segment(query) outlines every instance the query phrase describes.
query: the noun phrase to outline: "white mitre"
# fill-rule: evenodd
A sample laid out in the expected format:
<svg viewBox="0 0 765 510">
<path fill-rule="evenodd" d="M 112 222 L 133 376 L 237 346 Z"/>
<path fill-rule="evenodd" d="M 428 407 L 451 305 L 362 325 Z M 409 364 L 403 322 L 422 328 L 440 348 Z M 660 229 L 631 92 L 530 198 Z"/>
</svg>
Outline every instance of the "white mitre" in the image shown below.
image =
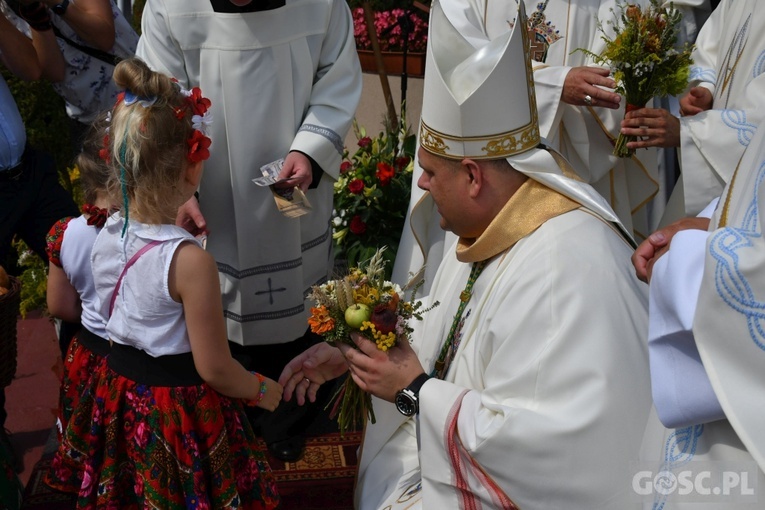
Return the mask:
<svg viewBox="0 0 765 510">
<path fill-rule="evenodd" d="M 477 47 L 476 33 L 468 40 L 452 25 L 443 10 L 462 0 L 441 0 L 433 3 L 431 10 L 419 141 L 423 149 L 437 156 L 458 160 L 469 158 L 476 160 L 506 158 L 513 168 L 570 198 L 614 225 L 632 242 L 632 236 L 623 226 L 606 200 L 588 184 L 581 182 L 564 157 L 548 146 L 540 136 L 528 39 L 526 14 L 523 1 L 518 3 L 518 16 L 513 29 Z"/>
</svg>

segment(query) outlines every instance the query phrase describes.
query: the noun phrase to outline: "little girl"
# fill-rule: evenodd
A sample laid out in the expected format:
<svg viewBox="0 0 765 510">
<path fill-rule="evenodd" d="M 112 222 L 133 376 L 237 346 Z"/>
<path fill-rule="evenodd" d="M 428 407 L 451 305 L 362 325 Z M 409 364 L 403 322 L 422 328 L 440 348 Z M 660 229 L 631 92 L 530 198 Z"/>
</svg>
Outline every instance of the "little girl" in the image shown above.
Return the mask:
<svg viewBox="0 0 765 510">
<path fill-rule="evenodd" d="M 95 242 L 92 258 L 94 280 L 112 349 L 107 361 L 90 382 L 71 418 L 59 453 L 74 458 L 84 455 L 85 470 L 78 498 L 78 508 L 223 508 L 272 509 L 279 504 L 273 476 L 242 409 L 240 400 L 273 411 L 281 399 L 282 387 L 274 381 L 248 372 L 231 357 L 227 342 L 216 262 L 189 233 L 173 224 L 179 206 L 195 194 L 210 143 L 205 133 L 210 103 L 196 88 L 187 93 L 168 78 L 152 71 L 139 59 L 128 59 L 116 66 L 113 80 L 126 92 L 113 109 L 107 149 L 114 177 L 109 189 L 123 201 L 122 213 L 111 217 Z"/>
<path fill-rule="evenodd" d="M 49 270 L 47 288 L 47 301 L 49 312 L 54 316 L 70 322 L 82 322 L 82 327 L 70 344 L 64 360 L 64 368 L 59 399 L 58 420 L 59 442 L 75 407 L 90 378 L 104 361 L 110 350 L 110 345 L 106 337 L 106 320 L 100 315 L 91 266 L 91 251 L 97 236 L 106 221 L 110 204 L 106 191 L 108 179 L 111 173 L 104 160 L 99 156 L 106 124 L 102 118 L 92 126 L 77 161 L 84 198 L 83 215 L 75 218 L 69 217 L 58 221 L 51 229 L 48 235 L 46 248 L 49 260 Z M 52 471 L 46 477 L 46 481 L 50 486 L 61 490 L 77 492 L 80 467 L 57 455 L 52 462 Z"/>
</svg>

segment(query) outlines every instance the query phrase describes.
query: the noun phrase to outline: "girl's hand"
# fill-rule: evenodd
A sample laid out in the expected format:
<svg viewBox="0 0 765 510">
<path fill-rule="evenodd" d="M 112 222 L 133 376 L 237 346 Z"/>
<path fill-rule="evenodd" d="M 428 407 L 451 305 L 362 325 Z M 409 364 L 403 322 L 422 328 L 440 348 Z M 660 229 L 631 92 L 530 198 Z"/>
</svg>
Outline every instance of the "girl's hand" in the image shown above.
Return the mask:
<svg viewBox="0 0 765 510">
<path fill-rule="evenodd" d="M 283 388 L 278 382 L 266 377 L 265 379 L 267 390 L 265 394 L 256 406 L 272 412 L 277 408 L 282 398 Z"/>
</svg>

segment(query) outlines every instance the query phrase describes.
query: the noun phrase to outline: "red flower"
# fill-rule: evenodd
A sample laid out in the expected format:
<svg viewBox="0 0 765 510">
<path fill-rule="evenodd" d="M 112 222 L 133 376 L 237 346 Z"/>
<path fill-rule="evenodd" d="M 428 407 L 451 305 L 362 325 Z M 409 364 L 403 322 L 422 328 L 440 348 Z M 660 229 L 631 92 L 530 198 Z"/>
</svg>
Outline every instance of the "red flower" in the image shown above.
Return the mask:
<svg viewBox="0 0 765 510">
<path fill-rule="evenodd" d="M 383 162 L 378 162 L 377 167 L 376 175 L 380 182 L 381 186 L 387 186 L 395 174 L 395 170 L 390 164 Z"/>
<path fill-rule="evenodd" d="M 386 334 L 395 331 L 397 320 L 397 314 L 385 304 L 378 304 L 374 309 L 369 321 L 372 322 L 377 330 L 384 334 Z"/>
<path fill-rule="evenodd" d="M 352 164 L 348 161 L 344 161 L 340 166 L 340 174 L 344 174 L 348 172 L 348 171 L 352 169 Z"/>
<path fill-rule="evenodd" d="M 366 225 L 363 221 L 359 215 L 355 215 L 352 219 L 349 226 L 350 232 L 354 234 L 359 235 L 365 233 L 366 229 Z"/>
<path fill-rule="evenodd" d="M 406 156 L 400 156 L 402 157 L 397 157 L 395 160 L 395 166 L 397 170 L 403 170 L 408 165 L 410 161 L 410 157 Z"/>
<path fill-rule="evenodd" d="M 364 188 L 364 182 L 360 179 L 355 179 L 351 181 L 350 181 L 348 185 L 348 189 L 351 193 L 356 194 L 361 194 Z"/>
<path fill-rule="evenodd" d="M 358 145 L 360 147 L 365 148 L 370 145 L 372 141 L 370 137 L 364 137 L 360 139 L 359 138 Z"/>
<path fill-rule="evenodd" d="M 194 113 L 198 115 L 203 115 L 208 109 L 212 104 L 209 99 L 202 96 L 201 90 L 198 86 L 191 89 L 191 94 L 188 98 L 188 100 Z"/>
<path fill-rule="evenodd" d="M 198 130 L 194 130 L 193 134 L 187 141 L 189 148 L 187 158 L 190 162 L 194 163 L 208 159 L 210 156 L 209 148 L 212 141 Z"/>
</svg>

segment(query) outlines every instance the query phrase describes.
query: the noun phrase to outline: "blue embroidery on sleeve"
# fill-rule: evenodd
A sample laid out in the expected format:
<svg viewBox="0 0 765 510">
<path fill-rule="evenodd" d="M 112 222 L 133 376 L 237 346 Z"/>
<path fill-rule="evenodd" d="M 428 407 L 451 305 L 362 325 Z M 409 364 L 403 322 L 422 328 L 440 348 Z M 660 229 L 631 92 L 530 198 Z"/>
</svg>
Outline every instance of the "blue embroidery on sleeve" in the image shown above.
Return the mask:
<svg viewBox="0 0 765 510">
<path fill-rule="evenodd" d="M 713 69 L 707 68 L 699 66 L 692 66 L 690 69 L 690 74 L 689 81 L 700 81 L 712 83 L 717 83 L 717 72 Z"/>
<path fill-rule="evenodd" d="M 722 110 L 721 115 L 722 121 L 729 127 L 737 131 L 738 141 L 742 146 L 747 147 L 749 144 L 758 126 L 747 122 L 745 110 Z"/>
<path fill-rule="evenodd" d="M 704 425 L 702 424 L 677 429 L 670 434 L 665 444 L 664 459 L 660 472 L 670 472 L 692 461 L 697 449 L 699 439 L 703 433 Z M 663 510 L 668 499 L 668 495 L 657 492 L 654 499 L 652 510 Z"/>
<path fill-rule="evenodd" d="M 757 77 L 765 71 L 765 52 L 764 50 L 757 58 L 753 67 L 753 78 Z"/>
<path fill-rule="evenodd" d="M 765 160 L 759 168 L 755 185 L 752 191 L 752 198 L 740 227 L 726 227 L 712 237 L 709 246 L 709 253 L 717 263 L 715 270 L 715 286 L 718 294 L 725 303 L 746 318 L 751 339 L 760 349 L 765 350 L 765 301 L 759 300 L 750 285 L 745 272 L 739 268 L 739 250 L 753 247 L 753 240 L 762 237 L 758 214 L 758 192 L 765 175 Z"/>
</svg>

